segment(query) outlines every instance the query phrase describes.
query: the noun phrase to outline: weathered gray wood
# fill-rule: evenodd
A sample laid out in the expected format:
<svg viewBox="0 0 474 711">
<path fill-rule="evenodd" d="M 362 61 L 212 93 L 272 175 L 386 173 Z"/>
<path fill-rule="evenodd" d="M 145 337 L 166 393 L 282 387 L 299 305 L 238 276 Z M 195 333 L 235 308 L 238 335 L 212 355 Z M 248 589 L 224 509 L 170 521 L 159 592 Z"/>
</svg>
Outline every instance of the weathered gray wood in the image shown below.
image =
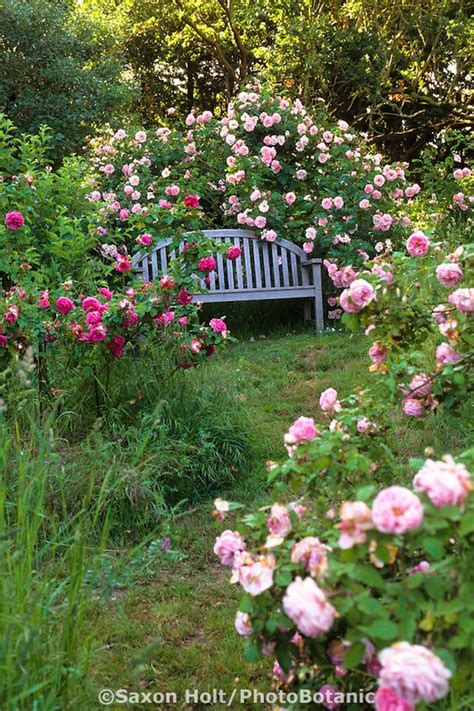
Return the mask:
<svg viewBox="0 0 474 711">
<path fill-rule="evenodd" d="M 292 277 L 292 285 L 295 286 L 299 286 L 298 273 L 297 262 L 295 254 L 291 251 L 290 256 L 291 269 Z"/>
<path fill-rule="evenodd" d="M 227 290 L 234 290 L 234 281 L 233 264 L 232 260 L 226 259 L 227 279 Z M 231 247 L 230 238 L 225 238 L 225 244 L 229 246 L 227 248 Z"/>
<path fill-rule="evenodd" d="M 280 285 L 280 269 L 278 261 L 278 249 L 277 244 L 273 243 L 271 244 L 272 260 L 274 280 L 274 287 L 279 289 Z"/>
<path fill-rule="evenodd" d="M 265 288 L 270 289 L 272 288 L 271 275 L 270 269 L 269 254 L 269 249 L 268 242 L 263 241 L 261 247 L 262 254 L 263 256 L 264 274 Z"/>
<path fill-rule="evenodd" d="M 224 230 L 207 230 L 203 234 L 229 246 L 233 244 L 241 248 L 241 255 L 236 261 L 225 260 L 221 254 L 217 254 L 217 270 L 209 275 L 209 289 L 200 275 L 195 275 L 203 294 L 195 294 L 195 300 L 207 303 L 242 301 L 285 299 L 305 299 L 304 311 L 306 319 L 311 319 L 312 304 L 314 304 L 315 322 L 318 332 L 324 328 L 324 315 L 322 293 L 321 259 L 309 259 L 302 248 L 284 239 L 279 239 L 273 243 L 264 242 L 254 233 L 248 230 L 228 229 Z M 151 253 L 141 252 L 133 256 L 132 263 L 137 274 L 147 280 L 157 277 L 168 269 L 169 262 L 176 257 L 176 249 L 171 249 L 172 239 L 168 239 L 155 246 Z M 184 243 L 180 242 L 179 253 L 183 251 Z"/>
<path fill-rule="evenodd" d="M 253 288 L 253 278 L 252 271 L 253 273 L 252 264 L 250 251 L 249 244 L 249 240 L 244 238 L 243 241 L 243 249 L 245 266 L 245 270 L 246 282 L 247 288 Z"/>
<path fill-rule="evenodd" d="M 255 278 L 256 287 L 260 288 L 263 286 L 261 273 L 260 258 L 259 244 L 255 241 L 253 241 L 253 254 L 254 258 Z"/>
<path fill-rule="evenodd" d="M 281 247 L 282 264 L 283 278 L 283 286 L 290 286 L 290 282 L 288 266 L 288 252 L 285 247 Z"/>
<path fill-rule="evenodd" d="M 235 264 L 237 280 L 238 290 L 244 290 L 243 275 L 243 271 L 242 258 L 240 255 L 236 261 L 235 259 Z M 234 237 L 234 245 L 240 249 L 242 255 L 242 251 L 239 237 Z"/>
</svg>

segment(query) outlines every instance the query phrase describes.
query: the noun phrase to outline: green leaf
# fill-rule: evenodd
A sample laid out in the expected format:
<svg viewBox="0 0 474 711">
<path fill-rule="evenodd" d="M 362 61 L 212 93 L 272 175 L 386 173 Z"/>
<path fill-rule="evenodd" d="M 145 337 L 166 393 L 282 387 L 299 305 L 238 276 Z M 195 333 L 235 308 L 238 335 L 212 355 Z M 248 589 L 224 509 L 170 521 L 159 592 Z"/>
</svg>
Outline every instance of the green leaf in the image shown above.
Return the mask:
<svg viewBox="0 0 474 711">
<path fill-rule="evenodd" d="M 284 672 L 286 673 L 290 671 L 292 663 L 291 649 L 291 645 L 285 644 L 281 644 L 276 646 L 276 654 L 277 660 L 281 667 Z"/>
<path fill-rule="evenodd" d="M 362 660 L 364 656 L 365 652 L 365 645 L 361 642 L 357 642 L 349 647 L 344 656 L 343 666 L 347 669 L 352 669 L 358 666 Z"/>
<path fill-rule="evenodd" d="M 397 625 L 389 620 L 378 620 L 363 629 L 368 634 L 370 638 L 376 638 L 384 640 L 393 640 L 398 638 L 399 634 L 399 630 Z"/>
<path fill-rule="evenodd" d="M 251 643 L 246 645 L 244 651 L 245 658 L 249 662 L 255 662 L 259 659 L 260 655 L 260 650 L 256 644 Z"/>
<path fill-rule="evenodd" d="M 374 617 L 378 617 L 385 616 L 386 613 L 380 601 L 374 598 L 370 597 L 364 597 L 359 601 L 357 606 L 360 611 L 369 616 Z"/>
<path fill-rule="evenodd" d="M 372 587 L 380 588 L 384 588 L 385 584 L 383 579 L 379 572 L 374 568 L 368 565 L 363 566 L 361 565 L 355 567 L 353 572 L 353 576 L 356 580 L 360 582 L 368 585 Z"/>
<path fill-rule="evenodd" d="M 464 516 L 460 524 L 459 530 L 462 536 L 465 536 L 469 534 L 474 531 L 474 512 L 471 512 Z"/>
</svg>

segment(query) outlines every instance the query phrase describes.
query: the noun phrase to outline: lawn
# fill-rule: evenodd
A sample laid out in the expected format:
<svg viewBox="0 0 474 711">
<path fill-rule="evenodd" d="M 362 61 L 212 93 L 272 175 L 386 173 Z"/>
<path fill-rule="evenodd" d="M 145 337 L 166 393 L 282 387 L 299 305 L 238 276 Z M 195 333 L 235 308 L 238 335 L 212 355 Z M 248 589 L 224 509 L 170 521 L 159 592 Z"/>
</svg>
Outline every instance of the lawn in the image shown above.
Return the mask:
<svg viewBox="0 0 474 711">
<path fill-rule="evenodd" d="M 217 562 L 212 550 L 215 537 L 221 530 L 211 517 L 212 501 L 207 501 L 174 519 L 171 529 L 172 547 L 185 555 L 172 563 L 166 561 L 128 589 L 118 591 L 104 615 L 103 608 L 91 623 L 101 644 L 93 668 L 88 704 L 93 706 L 99 688 L 176 692 L 181 699 L 186 688 L 197 688 L 203 691 L 217 687 L 229 691 L 235 686 L 269 689 L 271 663 L 265 659 L 257 664 L 244 663 L 240 641 L 231 626 L 241 591 L 227 584 L 229 574 Z M 285 457 L 283 435 L 295 418 L 302 414 L 319 418 L 318 401 L 320 392 L 331 386 L 336 387 L 343 398 L 356 386 L 364 387 L 370 377 L 366 355 L 367 343 L 364 337 L 336 333 L 319 336 L 310 331 L 290 333 L 280 331 L 268 336 L 249 338 L 214 360 L 200 372 L 192 375 L 205 381 L 211 380 L 235 393 L 238 400 L 244 402 L 252 434 L 252 469 L 229 491 L 219 492 L 221 496 L 250 503 L 266 502 L 264 462 Z M 402 461 L 413 455 L 422 453 L 425 446 L 433 446 L 437 453 L 458 451 L 466 443 L 467 431 L 453 430 L 443 418 L 433 417 L 418 428 L 398 414 L 394 423 L 392 437 Z M 405 479 L 402 467 L 399 480 Z"/>
</svg>

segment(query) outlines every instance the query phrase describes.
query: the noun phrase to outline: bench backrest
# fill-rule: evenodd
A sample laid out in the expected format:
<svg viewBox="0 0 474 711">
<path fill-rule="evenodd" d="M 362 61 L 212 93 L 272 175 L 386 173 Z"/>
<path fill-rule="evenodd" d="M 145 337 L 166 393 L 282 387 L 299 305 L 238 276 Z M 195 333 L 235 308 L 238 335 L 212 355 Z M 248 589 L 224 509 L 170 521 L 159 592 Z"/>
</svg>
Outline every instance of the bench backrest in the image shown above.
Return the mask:
<svg viewBox="0 0 474 711">
<path fill-rule="evenodd" d="M 204 230 L 205 235 L 213 238 L 219 243 L 238 246 L 242 255 L 236 260 L 231 261 L 218 254 L 216 258 L 217 269 L 209 275 L 210 281 L 208 291 L 217 293 L 227 291 L 263 290 L 310 286 L 312 277 L 311 270 L 304 266 L 307 256 L 302 248 L 284 239 L 280 239 L 271 243 L 263 240 L 252 231 L 238 229 Z M 151 280 L 160 274 L 166 273 L 169 263 L 176 255 L 176 249 L 170 249 L 172 239 L 159 243 L 151 253 L 134 255 L 133 262 L 134 270 L 146 280 Z M 182 250 L 183 244 L 178 249 Z"/>
</svg>

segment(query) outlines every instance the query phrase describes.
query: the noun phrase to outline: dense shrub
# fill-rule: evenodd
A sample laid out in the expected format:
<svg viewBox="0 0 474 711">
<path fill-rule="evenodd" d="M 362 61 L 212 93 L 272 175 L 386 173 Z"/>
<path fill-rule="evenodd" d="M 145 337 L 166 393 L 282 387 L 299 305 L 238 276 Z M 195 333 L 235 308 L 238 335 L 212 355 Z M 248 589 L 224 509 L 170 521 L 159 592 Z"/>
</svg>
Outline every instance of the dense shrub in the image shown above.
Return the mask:
<svg viewBox="0 0 474 711">
<path fill-rule="evenodd" d="M 419 230 L 407 238 L 407 254 L 396 253 L 379 256 L 351 281 L 340 297 L 345 322 L 354 329 L 361 323 L 375 340 L 368 352 L 377 377 L 373 386 L 340 402 L 336 388 L 323 391 L 319 403 L 328 427 L 318 427 L 312 418 L 300 417 L 284 437 L 290 459 L 281 465 L 269 462 L 269 482 L 273 482 L 273 505 L 245 515 L 234 530 L 226 530 L 216 540 L 215 551 L 223 564 L 233 568 L 232 580 L 241 584 L 245 593 L 235 620 L 236 631 L 245 638 L 245 654 L 252 661 L 262 654 L 276 655 L 274 670 L 278 690 L 307 694 L 281 700 L 285 707 L 300 708 L 296 699 L 314 699 L 328 708 L 356 708 L 360 690 L 370 694 L 365 699 L 380 711 L 395 708 L 410 711 L 420 702 L 431 703 L 448 696 L 457 709 L 469 705 L 468 680 L 474 652 L 472 644 L 472 537 L 474 532 L 473 483 L 467 467 L 473 467 L 472 449 L 454 458 L 425 445 L 424 457 L 405 463 L 388 447 L 396 407 L 415 420 L 433 411 L 465 405 L 472 388 L 474 290 L 468 286 L 471 249 L 461 247 L 448 254 Z M 217 499 L 215 516 L 223 520 L 236 505 Z M 353 691 L 352 706 L 342 694 Z"/>
<path fill-rule="evenodd" d="M 119 52 L 114 32 L 118 29 L 119 19 L 116 12 L 107 13 L 104 2 L 102 11 L 97 8 L 91 13 L 86 4 L 72 3 L 65 0 L 5 0 L 0 7 L 0 24 L 3 32 L 0 41 L 0 62 L 2 69 L 0 80 L 0 111 L 5 111 L 23 132 L 35 132 L 45 123 L 55 131 L 50 153 L 57 158 L 79 149 L 92 125 L 106 120 L 125 106 L 132 97 L 131 85 L 123 77 L 124 62 Z"/>
</svg>

